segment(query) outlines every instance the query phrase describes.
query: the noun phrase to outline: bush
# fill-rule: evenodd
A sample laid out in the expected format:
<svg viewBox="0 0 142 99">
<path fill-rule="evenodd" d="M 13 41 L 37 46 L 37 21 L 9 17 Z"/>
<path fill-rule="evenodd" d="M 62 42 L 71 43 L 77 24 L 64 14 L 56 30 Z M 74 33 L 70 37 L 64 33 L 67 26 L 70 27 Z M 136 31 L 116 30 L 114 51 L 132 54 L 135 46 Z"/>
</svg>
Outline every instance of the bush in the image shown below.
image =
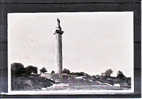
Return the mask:
<svg viewBox="0 0 142 99">
<path fill-rule="evenodd" d="M 45 69 L 44 67 L 40 69 L 40 73 L 44 73 L 47 72 L 46 67 Z"/>
<path fill-rule="evenodd" d="M 24 74 L 25 72 L 24 65 L 21 63 L 14 63 L 12 64 L 11 65 L 11 75 L 14 76 L 20 76 Z"/>
<path fill-rule="evenodd" d="M 113 72 L 112 69 L 109 69 L 105 71 L 105 75 L 106 77 L 110 77 Z"/>
<path fill-rule="evenodd" d="M 26 67 L 25 70 L 26 75 L 31 75 L 31 73 L 33 73 L 37 74 L 37 67 L 35 67 L 31 65 L 30 65 Z"/>
<path fill-rule="evenodd" d="M 55 71 L 53 70 L 52 69 L 51 74 L 55 74 Z"/>
<path fill-rule="evenodd" d="M 83 72 L 73 72 L 70 74 L 78 76 L 86 76 L 89 75 Z"/>
<path fill-rule="evenodd" d="M 63 73 L 70 74 L 70 70 L 65 68 L 62 72 Z"/>
<path fill-rule="evenodd" d="M 125 79 L 126 77 L 123 73 L 122 71 L 118 71 L 117 76 L 117 78 L 121 79 Z"/>
</svg>

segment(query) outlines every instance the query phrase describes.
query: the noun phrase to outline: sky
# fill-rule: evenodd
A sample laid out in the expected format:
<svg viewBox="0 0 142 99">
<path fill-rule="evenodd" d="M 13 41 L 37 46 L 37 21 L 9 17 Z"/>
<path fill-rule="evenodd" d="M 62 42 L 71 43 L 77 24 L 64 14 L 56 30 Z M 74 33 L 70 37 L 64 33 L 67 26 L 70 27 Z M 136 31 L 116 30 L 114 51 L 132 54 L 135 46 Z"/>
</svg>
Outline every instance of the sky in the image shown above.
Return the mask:
<svg viewBox="0 0 142 99">
<path fill-rule="evenodd" d="M 104 72 L 108 69 L 112 69 L 115 77 L 119 69 L 127 76 L 133 76 L 133 12 L 77 12 L 71 13 L 67 12 L 65 13 L 9 13 L 8 16 L 8 61 L 9 65 L 14 62 L 18 62 L 23 63 L 25 67 L 29 65 L 33 65 L 39 68 L 46 67 L 47 71 L 50 72 L 53 70 L 56 71 L 57 69 L 56 61 L 57 49 L 56 38 L 54 34 L 57 26 L 57 18 L 60 18 L 62 28 L 64 32 L 62 36 L 62 40 L 63 46 L 62 50 L 63 52 L 63 68 L 67 68 L 73 72 L 85 72 L 92 75 L 100 74 Z"/>
</svg>

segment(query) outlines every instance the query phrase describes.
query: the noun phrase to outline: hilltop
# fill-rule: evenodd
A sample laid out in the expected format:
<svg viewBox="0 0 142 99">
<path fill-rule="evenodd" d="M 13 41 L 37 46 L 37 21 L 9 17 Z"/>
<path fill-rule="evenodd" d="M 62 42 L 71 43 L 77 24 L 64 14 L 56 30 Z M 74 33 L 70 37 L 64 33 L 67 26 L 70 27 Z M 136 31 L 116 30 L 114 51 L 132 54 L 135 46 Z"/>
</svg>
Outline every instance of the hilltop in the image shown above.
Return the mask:
<svg viewBox="0 0 142 99">
<path fill-rule="evenodd" d="M 41 90 L 45 88 L 47 88 L 46 90 L 50 89 L 50 88 L 54 89 L 59 90 L 67 88 L 74 89 L 90 89 L 88 90 L 94 89 L 100 88 L 103 90 L 103 89 L 107 88 L 107 90 L 112 90 L 110 89 L 116 90 L 120 89 L 121 90 L 125 88 L 126 89 L 132 88 L 131 87 L 131 78 L 127 77 L 120 71 L 118 71 L 118 73 L 117 77 L 112 77 L 111 74 L 113 71 L 110 69 L 106 70 L 105 72 L 100 75 L 90 75 L 84 72 L 71 72 L 71 71 L 67 69 L 63 69 L 62 74 L 55 73 L 53 70 L 51 73 L 47 73 L 47 70 L 44 68 L 43 67 L 40 71 L 42 72 L 39 74 L 37 74 L 37 68 L 31 65 L 25 68 L 22 64 L 18 63 L 15 63 L 10 66 L 12 66 L 11 70 L 12 80 L 11 79 L 12 90 Z M 106 86 L 105 87 L 105 88 L 102 87 Z"/>
</svg>

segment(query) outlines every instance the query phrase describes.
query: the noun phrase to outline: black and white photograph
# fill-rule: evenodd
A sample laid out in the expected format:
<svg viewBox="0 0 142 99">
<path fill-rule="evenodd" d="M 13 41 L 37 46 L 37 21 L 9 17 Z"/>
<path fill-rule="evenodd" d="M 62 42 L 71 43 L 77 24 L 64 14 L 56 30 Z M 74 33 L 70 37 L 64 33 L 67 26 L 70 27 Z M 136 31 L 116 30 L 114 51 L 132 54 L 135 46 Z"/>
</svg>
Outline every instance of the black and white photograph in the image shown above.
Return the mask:
<svg viewBox="0 0 142 99">
<path fill-rule="evenodd" d="M 134 22 L 133 17 L 134 13 L 131 11 L 117 12 L 58 12 L 30 13 L 8 13 L 8 54 L 8 89 L 10 93 L 25 94 L 91 94 L 109 94 L 120 93 L 118 94 L 133 93 L 134 91 Z"/>
</svg>

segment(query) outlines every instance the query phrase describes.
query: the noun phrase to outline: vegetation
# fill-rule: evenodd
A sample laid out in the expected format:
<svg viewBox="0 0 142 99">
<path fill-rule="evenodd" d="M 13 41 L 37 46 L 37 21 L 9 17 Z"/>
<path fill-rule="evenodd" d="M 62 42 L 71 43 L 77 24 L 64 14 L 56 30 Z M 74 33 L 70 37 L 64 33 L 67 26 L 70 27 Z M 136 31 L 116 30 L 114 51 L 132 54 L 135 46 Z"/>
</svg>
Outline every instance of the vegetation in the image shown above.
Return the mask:
<svg viewBox="0 0 142 99">
<path fill-rule="evenodd" d="M 44 67 L 40 69 L 40 73 L 42 73 L 44 74 L 42 75 L 37 74 L 37 70 L 38 68 L 36 66 L 30 65 L 26 67 L 24 67 L 24 65 L 20 63 L 13 63 L 12 65 L 11 63 L 11 68 L 12 80 L 11 78 L 12 83 L 11 83 L 13 91 L 14 90 L 26 90 L 39 89 L 44 88 L 50 86 L 51 86 L 55 83 L 60 81 L 66 83 L 79 83 L 90 84 L 94 83 L 98 84 L 98 80 L 100 83 L 101 84 L 108 84 L 113 85 L 117 83 L 118 84 L 122 84 L 120 85 L 130 87 L 131 85 L 131 78 L 127 78 L 123 73 L 122 71 L 118 71 L 116 78 L 111 76 L 113 72 L 112 69 L 108 69 L 101 75 L 94 75 L 92 76 L 84 72 L 71 72 L 69 69 L 65 68 L 64 68 L 62 72 L 63 74 L 61 76 L 53 70 L 52 69 L 51 73 L 45 74 L 44 73 L 47 72 L 46 68 Z"/>
<path fill-rule="evenodd" d="M 33 74 L 31 73 L 37 74 L 37 67 L 35 67 L 31 65 L 30 65 L 25 68 L 24 69 L 24 65 L 20 63 L 15 63 L 11 64 L 11 72 L 12 76 L 18 77 L 19 76 L 25 76 Z"/>
<path fill-rule="evenodd" d="M 47 72 L 46 67 L 45 69 L 44 67 L 40 69 L 40 73 L 44 73 Z"/>
<path fill-rule="evenodd" d="M 117 76 L 117 78 L 121 79 L 125 79 L 126 77 L 123 73 L 122 71 L 118 71 Z"/>
<path fill-rule="evenodd" d="M 55 71 L 53 70 L 52 69 L 51 74 L 55 74 Z"/>
<path fill-rule="evenodd" d="M 20 63 L 14 63 L 12 64 L 11 65 L 11 75 L 14 76 L 20 76 L 24 74 L 25 72 L 24 65 Z"/>
<path fill-rule="evenodd" d="M 65 68 L 64 69 L 62 72 L 63 73 L 70 74 L 70 70 Z"/>
<path fill-rule="evenodd" d="M 26 67 L 25 70 L 26 75 L 31 75 L 32 73 L 37 74 L 37 67 L 35 67 L 31 65 L 30 65 Z"/>
<path fill-rule="evenodd" d="M 46 87 L 48 87 L 54 84 L 55 82 L 49 79 L 41 77 L 37 74 L 37 67 L 35 66 L 30 65 L 24 68 L 24 65 L 20 63 L 15 63 L 11 64 L 11 73 L 12 77 L 11 82 L 11 86 L 12 90 L 27 90 L 40 89 Z M 48 71 L 44 68 L 43 67 L 40 71 L 44 73 L 45 72 L 46 72 Z"/>
<path fill-rule="evenodd" d="M 105 71 L 105 75 L 106 77 L 110 77 L 113 72 L 112 69 L 109 69 Z"/>
</svg>

